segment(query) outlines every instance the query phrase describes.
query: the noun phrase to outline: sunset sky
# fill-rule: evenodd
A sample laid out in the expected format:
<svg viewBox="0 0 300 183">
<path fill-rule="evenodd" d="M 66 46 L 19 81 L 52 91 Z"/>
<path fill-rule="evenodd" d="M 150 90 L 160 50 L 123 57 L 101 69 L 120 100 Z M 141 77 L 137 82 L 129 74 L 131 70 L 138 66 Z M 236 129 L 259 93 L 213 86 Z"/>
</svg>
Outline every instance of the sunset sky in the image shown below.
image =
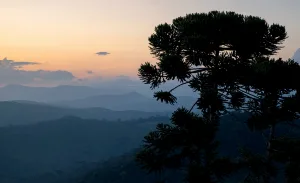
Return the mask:
<svg viewBox="0 0 300 183">
<path fill-rule="evenodd" d="M 285 43 L 285 47 L 278 56 L 289 59 L 300 45 L 300 26 L 299 21 L 300 13 L 299 9 L 300 5 L 300 0 L 200 0 L 1 0 L 0 11 L 0 59 L 6 57 L 11 60 L 19 61 L 37 62 L 41 64 L 26 66 L 27 70 L 65 70 L 71 72 L 77 77 L 82 78 L 90 75 L 97 76 L 105 76 L 126 75 L 135 77 L 140 64 L 146 61 L 153 61 L 148 48 L 148 38 L 153 32 L 155 26 L 161 23 L 170 22 L 174 18 L 190 13 L 199 12 L 207 12 L 213 10 L 231 10 L 239 13 L 255 15 L 263 17 L 270 23 L 278 23 L 286 26 L 289 37 Z M 109 52 L 110 54 L 103 56 L 96 55 L 95 52 Z"/>
</svg>

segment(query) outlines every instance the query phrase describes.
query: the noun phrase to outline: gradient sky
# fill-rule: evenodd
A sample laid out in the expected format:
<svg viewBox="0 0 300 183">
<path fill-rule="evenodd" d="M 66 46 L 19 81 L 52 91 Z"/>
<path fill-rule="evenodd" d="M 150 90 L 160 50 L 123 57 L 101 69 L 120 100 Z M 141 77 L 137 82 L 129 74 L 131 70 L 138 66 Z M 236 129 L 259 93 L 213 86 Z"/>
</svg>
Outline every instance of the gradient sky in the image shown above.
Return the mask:
<svg viewBox="0 0 300 183">
<path fill-rule="evenodd" d="M 270 23 L 278 23 L 286 26 L 289 37 L 285 44 L 285 48 L 278 54 L 283 58 L 290 58 L 300 45 L 300 26 L 299 21 L 300 13 L 299 9 L 300 5 L 300 0 L 2 0 L 0 8 L 0 59 L 7 57 L 12 60 L 38 62 L 42 64 L 26 67 L 30 70 L 40 69 L 49 70 L 68 70 L 78 77 L 84 77 L 88 75 L 87 71 L 93 71 L 94 75 L 110 76 L 117 75 L 123 75 L 136 76 L 137 69 L 141 63 L 153 60 L 149 52 L 147 39 L 153 32 L 155 26 L 161 23 L 170 22 L 174 18 L 190 13 L 199 12 L 207 12 L 213 10 L 231 10 L 239 13 L 255 15 L 263 17 Z M 99 56 L 94 53 L 102 51 L 112 53 L 105 56 Z"/>
</svg>

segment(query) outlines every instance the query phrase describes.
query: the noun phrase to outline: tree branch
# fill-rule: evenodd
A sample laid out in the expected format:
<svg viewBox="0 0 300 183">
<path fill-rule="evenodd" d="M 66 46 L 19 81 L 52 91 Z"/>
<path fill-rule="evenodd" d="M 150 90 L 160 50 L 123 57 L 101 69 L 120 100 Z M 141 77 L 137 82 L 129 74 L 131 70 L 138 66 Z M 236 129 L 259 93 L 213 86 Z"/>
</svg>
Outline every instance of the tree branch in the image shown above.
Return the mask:
<svg viewBox="0 0 300 183">
<path fill-rule="evenodd" d="M 193 69 L 193 71 L 188 72 L 191 74 L 196 73 L 197 73 L 205 71 L 212 70 L 209 68 L 196 68 L 198 69 Z M 191 70 L 192 70 L 192 69 L 191 69 Z"/>
<path fill-rule="evenodd" d="M 191 80 L 186 82 L 185 82 L 178 85 L 170 90 L 169 91 L 170 93 L 179 87 L 183 85 L 187 84 L 191 82 Z"/>
<path fill-rule="evenodd" d="M 199 99 L 196 100 L 196 101 L 190 109 L 188 113 L 192 113 L 191 112 L 196 105 Z"/>
<path fill-rule="evenodd" d="M 244 89 L 239 88 L 238 90 L 249 97 L 250 98 L 256 100 L 260 99 L 260 98 L 248 92 L 243 90 Z"/>
</svg>

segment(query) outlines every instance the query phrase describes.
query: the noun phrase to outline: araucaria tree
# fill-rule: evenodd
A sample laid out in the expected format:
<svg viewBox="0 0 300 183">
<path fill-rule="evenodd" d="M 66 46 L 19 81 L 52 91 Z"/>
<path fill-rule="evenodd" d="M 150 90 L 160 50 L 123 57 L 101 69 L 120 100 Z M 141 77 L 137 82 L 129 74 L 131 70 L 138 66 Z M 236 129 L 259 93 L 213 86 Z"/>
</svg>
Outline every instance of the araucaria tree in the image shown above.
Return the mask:
<svg viewBox="0 0 300 183">
<path fill-rule="evenodd" d="M 253 182 L 273 182 L 277 173 L 274 161 L 286 164 L 287 182 L 292 182 L 298 179 L 295 169 L 299 170 L 299 160 L 295 154 L 299 149 L 291 145 L 299 142 L 291 139 L 277 138 L 275 134 L 275 128 L 278 123 L 286 123 L 295 125 L 294 120 L 299 118 L 299 93 L 300 85 L 295 80 L 300 74 L 299 65 L 291 60 L 271 59 L 282 47 L 282 43 L 288 37 L 284 27 L 277 24 L 270 25 L 263 18 L 252 16 L 247 16 L 231 12 L 212 11 L 208 13 L 195 13 L 174 19 L 172 24 L 160 24 L 155 28 L 155 32 L 149 38 L 151 52 L 158 60 L 157 64 L 145 63 L 139 68 L 139 78 L 153 89 L 170 80 L 177 80 L 180 84 L 172 90 L 156 92 L 154 96 L 163 102 L 172 104 L 176 103 L 176 98 L 171 92 L 183 85 L 187 85 L 199 94 L 199 98 L 190 109 L 181 108 L 175 111 L 171 118 L 171 124 L 159 124 L 156 130 L 148 134 L 145 138 L 143 148 L 137 155 L 137 160 L 146 170 L 160 172 L 165 169 L 185 170 L 186 174 L 186 181 L 191 183 L 196 182 L 221 182 L 230 174 L 241 168 L 246 168 L 249 172 L 244 181 Z M 235 162 L 217 153 L 218 143 L 215 138 L 220 122 L 220 116 L 228 113 L 233 110 L 244 110 L 250 114 L 247 122 L 250 129 L 264 131 L 268 131 L 266 154 L 256 155 L 247 150 L 242 151 L 241 161 Z M 196 107 L 200 110 L 201 115 L 196 114 L 191 111 Z"/>
</svg>

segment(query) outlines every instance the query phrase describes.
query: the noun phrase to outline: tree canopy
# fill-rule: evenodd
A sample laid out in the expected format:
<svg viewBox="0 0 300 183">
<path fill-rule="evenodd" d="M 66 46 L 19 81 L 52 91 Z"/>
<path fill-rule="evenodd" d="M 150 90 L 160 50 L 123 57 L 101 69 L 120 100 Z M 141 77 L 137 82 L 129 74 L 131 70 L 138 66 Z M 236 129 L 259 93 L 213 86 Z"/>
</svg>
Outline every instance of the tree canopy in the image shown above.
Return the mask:
<svg viewBox="0 0 300 183">
<path fill-rule="evenodd" d="M 288 136 L 276 136 L 276 127 L 281 124 L 296 126 L 295 120 L 299 119 L 300 106 L 299 93 L 300 86 L 296 79 L 300 74 L 300 68 L 299 64 L 291 60 L 276 59 L 272 58 L 282 47 L 283 42 L 287 37 L 285 27 L 278 24 L 269 24 L 260 17 L 243 15 L 232 12 L 211 11 L 207 13 L 195 13 L 174 19 L 172 24 L 164 23 L 155 27 L 155 33 L 149 37 L 150 51 L 158 60 L 157 64 L 146 63 L 141 65 L 139 72 L 140 79 L 152 89 L 156 88 L 170 80 L 178 80 L 180 84 L 169 91 L 161 91 L 154 94 L 157 100 L 172 104 L 176 103 L 176 98 L 171 92 L 183 85 L 187 85 L 200 95 L 191 109 L 179 109 L 172 114 L 171 125 L 162 124 L 158 125 L 156 130 L 146 136 L 143 148 L 137 155 L 137 160 L 146 170 L 161 172 L 164 168 L 173 169 L 183 169 L 186 173 L 186 182 L 222 182 L 228 176 L 242 169 L 245 174 L 244 182 L 274 182 L 279 170 L 277 164 L 285 167 L 286 182 L 300 182 L 298 172 L 300 172 L 298 156 L 299 150 L 296 144 L 300 142 Z M 220 116 L 229 113 L 235 110 L 249 113 L 249 117 L 246 122 L 249 128 L 254 131 L 260 131 L 264 136 L 267 131 L 265 154 L 255 154 L 249 149 L 242 149 L 240 158 L 233 160 L 218 153 L 218 143 L 215 139 L 215 135 L 218 129 Z M 201 116 L 190 112 L 195 106 L 201 111 Z"/>
</svg>

